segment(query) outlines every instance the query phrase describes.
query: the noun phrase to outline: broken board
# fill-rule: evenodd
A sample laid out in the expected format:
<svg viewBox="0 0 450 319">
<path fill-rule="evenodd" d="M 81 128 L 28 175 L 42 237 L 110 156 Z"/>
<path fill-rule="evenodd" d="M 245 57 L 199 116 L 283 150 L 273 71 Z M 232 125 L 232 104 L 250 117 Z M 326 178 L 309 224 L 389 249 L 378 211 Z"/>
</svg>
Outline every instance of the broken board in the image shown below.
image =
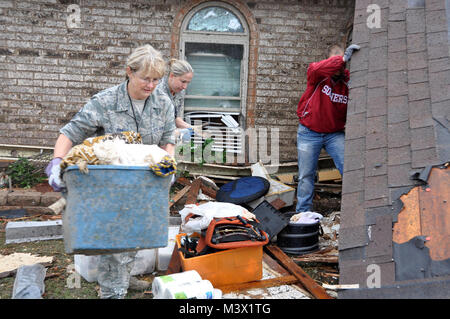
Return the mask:
<svg viewBox="0 0 450 319">
<path fill-rule="evenodd" d="M 322 169 L 318 170 L 318 182 L 330 181 L 334 181 L 341 180 L 342 178 L 340 173 L 339 170 L 335 169 Z"/>
<path fill-rule="evenodd" d="M 7 277 L 12 275 L 16 272 L 19 267 L 26 265 L 32 265 L 38 263 L 47 266 L 53 262 L 53 256 L 47 256 L 41 257 L 37 256 L 27 253 L 14 253 L 9 255 L 0 255 L 0 278 Z"/>
</svg>

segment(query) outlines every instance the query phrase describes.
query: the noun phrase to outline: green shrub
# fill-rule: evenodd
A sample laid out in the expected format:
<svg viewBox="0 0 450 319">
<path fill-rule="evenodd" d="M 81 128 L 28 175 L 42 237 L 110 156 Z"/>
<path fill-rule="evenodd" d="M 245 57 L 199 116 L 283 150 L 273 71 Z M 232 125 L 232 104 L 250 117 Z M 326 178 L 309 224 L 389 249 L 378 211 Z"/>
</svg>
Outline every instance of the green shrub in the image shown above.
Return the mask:
<svg viewBox="0 0 450 319">
<path fill-rule="evenodd" d="M 6 174 L 11 178 L 11 182 L 12 186 L 23 188 L 30 188 L 39 183 L 42 183 L 47 178 L 43 174 L 40 168 L 36 168 L 27 158 L 20 158 L 8 166 L 6 170 Z"/>
</svg>

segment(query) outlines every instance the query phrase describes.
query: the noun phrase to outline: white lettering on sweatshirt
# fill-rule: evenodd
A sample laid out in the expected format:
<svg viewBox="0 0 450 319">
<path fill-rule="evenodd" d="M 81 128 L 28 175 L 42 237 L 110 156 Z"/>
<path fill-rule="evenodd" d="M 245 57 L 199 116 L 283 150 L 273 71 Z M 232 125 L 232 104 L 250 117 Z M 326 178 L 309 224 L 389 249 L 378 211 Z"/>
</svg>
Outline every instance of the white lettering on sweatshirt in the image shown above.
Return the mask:
<svg viewBox="0 0 450 319">
<path fill-rule="evenodd" d="M 348 97 L 344 95 L 337 94 L 332 92 L 332 90 L 328 85 L 324 85 L 323 90 L 322 88 L 322 93 L 326 94 L 330 98 L 331 102 L 336 103 L 340 103 L 347 104 Z"/>
</svg>

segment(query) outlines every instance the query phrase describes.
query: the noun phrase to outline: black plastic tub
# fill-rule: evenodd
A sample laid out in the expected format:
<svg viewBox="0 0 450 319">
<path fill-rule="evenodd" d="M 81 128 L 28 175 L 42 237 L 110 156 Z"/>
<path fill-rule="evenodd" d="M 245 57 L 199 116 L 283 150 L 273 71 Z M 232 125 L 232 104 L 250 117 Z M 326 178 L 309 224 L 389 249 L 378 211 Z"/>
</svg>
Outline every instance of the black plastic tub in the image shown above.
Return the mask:
<svg viewBox="0 0 450 319">
<path fill-rule="evenodd" d="M 283 252 L 294 255 L 301 255 L 311 253 L 315 251 L 319 250 L 319 236 L 321 232 L 320 221 L 315 222 L 317 223 L 310 224 L 294 223 L 290 222 L 277 236 L 277 245 Z"/>
</svg>

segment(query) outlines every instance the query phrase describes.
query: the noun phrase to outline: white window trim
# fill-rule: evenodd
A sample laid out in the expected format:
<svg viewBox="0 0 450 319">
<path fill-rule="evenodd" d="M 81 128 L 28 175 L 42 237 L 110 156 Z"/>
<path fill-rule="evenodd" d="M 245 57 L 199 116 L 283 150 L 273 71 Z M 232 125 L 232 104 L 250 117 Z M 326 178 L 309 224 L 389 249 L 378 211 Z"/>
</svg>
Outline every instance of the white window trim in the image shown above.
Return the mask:
<svg viewBox="0 0 450 319">
<path fill-rule="evenodd" d="M 243 46 L 243 55 L 241 63 L 241 76 L 240 95 L 241 105 L 240 109 L 232 108 L 228 109 L 220 108 L 195 108 L 185 107 L 185 112 L 200 111 L 209 112 L 209 111 L 232 112 L 239 112 L 239 120 L 241 127 L 245 127 L 246 109 L 248 82 L 249 47 L 249 29 L 245 17 L 234 7 L 224 2 L 213 1 L 209 2 L 205 2 L 195 7 L 185 16 L 181 25 L 180 36 L 180 57 L 186 60 L 185 49 L 185 42 L 199 43 L 239 44 Z M 220 32 L 190 31 L 187 28 L 188 23 L 195 13 L 207 7 L 221 7 L 233 13 L 239 20 L 244 30 L 244 33 Z M 185 96 L 188 97 L 195 97 L 193 96 Z"/>
</svg>

